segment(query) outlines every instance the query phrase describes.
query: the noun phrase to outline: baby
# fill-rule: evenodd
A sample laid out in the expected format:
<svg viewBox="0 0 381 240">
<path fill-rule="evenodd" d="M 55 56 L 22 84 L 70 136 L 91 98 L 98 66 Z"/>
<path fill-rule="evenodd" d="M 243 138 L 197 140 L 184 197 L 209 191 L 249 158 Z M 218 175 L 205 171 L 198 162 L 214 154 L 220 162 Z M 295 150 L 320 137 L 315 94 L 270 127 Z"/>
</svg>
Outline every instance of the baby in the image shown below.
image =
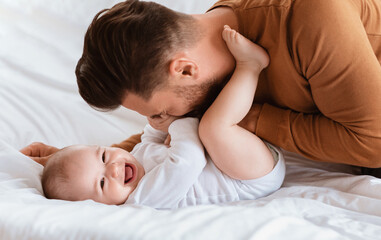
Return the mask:
<svg viewBox="0 0 381 240">
<path fill-rule="evenodd" d="M 265 51 L 229 27 L 225 25 L 222 36 L 236 61 L 236 68 L 231 78 L 213 103 L 205 113 L 200 122 L 195 118 L 171 119 L 166 127 L 157 129 L 148 124 L 144 129 L 141 141 L 130 153 L 120 148 L 78 145 L 66 147 L 53 154 L 45 164 L 42 179 L 43 190 L 47 198 L 70 200 L 74 201 L 90 199 L 104 204 L 134 204 L 145 205 L 160 209 L 170 209 L 192 205 L 217 203 L 260 198 L 276 191 L 282 184 L 285 174 L 285 164 L 281 152 L 270 144 L 266 144 L 256 136 L 238 125 L 248 112 L 252 104 L 260 72 L 268 65 L 269 60 Z M 164 143 L 169 133 L 170 139 L 170 147 Z"/>
</svg>

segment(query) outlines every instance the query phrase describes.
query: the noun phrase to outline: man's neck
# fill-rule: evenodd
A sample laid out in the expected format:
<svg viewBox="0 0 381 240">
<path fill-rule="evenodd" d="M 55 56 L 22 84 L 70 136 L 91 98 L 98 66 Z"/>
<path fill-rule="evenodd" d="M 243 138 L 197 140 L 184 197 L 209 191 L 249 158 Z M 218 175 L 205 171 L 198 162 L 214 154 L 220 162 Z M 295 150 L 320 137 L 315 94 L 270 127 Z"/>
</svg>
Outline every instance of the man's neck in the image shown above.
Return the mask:
<svg viewBox="0 0 381 240">
<path fill-rule="evenodd" d="M 234 12 L 230 7 L 218 7 L 204 14 L 194 15 L 192 15 L 199 19 L 207 25 L 206 27 L 213 28 L 223 28 L 224 25 L 228 25 L 233 29 L 234 29 L 238 31 L 238 21 L 237 17 Z"/>
<path fill-rule="evenodd" d="M 232 9 L 225 7 L 220 7 L 204 14 L 196 15 L 192 15 L 198 20 L 201 29 L 203 33 L 203 37 L 197 49 L 198 53 L 196 53 L 200 56 L 201 65 L 206 67 L 202 69 L 204 76 L 212 76 L 204 79 L 211 79 L 215 78 L 221 80 L 234 70 L 235 61 L 222 38 L 222 33 L 224 25 L 228 25 L 232 28 L 238 30 L 238 21 Z"/>
</svg>

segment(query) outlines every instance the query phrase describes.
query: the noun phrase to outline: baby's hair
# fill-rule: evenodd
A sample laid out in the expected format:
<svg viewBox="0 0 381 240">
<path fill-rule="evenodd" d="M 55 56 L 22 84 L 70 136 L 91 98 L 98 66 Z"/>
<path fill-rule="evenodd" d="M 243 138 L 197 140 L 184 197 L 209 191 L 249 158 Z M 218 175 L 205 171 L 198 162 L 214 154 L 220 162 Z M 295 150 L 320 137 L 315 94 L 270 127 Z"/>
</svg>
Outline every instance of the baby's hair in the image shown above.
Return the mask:
<svg viewBox="0 0 381 240">
<path fill-rule="evenodd" d="M 41 179 L 43 191 L 46 198 L 51 199 L 64 199 L 68 197 L 65 193 L 67 189 L 65 188 L 63 183 L 67 183 L 69 178 L 67 174 L 67 164 L 65 164 L 65 159 L 67 158 L 64 153 L 64 148 L 51 156 L 47 162 L 46 166 L 44 168 Z"/>
</svg>

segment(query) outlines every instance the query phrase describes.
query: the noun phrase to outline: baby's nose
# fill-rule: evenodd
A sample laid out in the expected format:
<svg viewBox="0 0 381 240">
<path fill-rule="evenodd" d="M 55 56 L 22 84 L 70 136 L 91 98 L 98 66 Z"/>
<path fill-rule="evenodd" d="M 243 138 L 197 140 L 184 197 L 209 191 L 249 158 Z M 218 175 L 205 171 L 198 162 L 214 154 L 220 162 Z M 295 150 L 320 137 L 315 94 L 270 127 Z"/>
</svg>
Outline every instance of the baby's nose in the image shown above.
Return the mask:
<svg viewBox="0 0 381 240">
<path fill-rule="evenodd" d="M 118 176 L 118 165 L 116 163 L 112 163 L 112 165 L 111 163 L 109 167 L 108 171 L 109 169 L 109 173 L 113 178 L 117 178 Z"/>
</svg>

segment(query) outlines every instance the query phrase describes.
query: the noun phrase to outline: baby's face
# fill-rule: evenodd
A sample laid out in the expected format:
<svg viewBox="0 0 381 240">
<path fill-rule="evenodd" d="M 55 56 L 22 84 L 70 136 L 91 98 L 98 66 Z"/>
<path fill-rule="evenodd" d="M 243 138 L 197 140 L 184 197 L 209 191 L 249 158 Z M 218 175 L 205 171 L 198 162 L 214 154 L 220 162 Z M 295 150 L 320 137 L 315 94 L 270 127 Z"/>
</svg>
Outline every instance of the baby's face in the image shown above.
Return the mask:
<svg viewBox="0 0 381 240">
<path fill-rule="evenodd" d="M 69 156 L 65 160 L 69 178 L 67 185 L 61 187 L 67 187 L 71 195 L 75 196 L 76 200 L 82 200 L 91 199 L 97 202 L 115 205 L 123 204 L 134 190 L 144 174 L 144 169 L 129 152 L 119 148 L 94 146 L 76 145 L 67 148 Z"/>
</svg>

